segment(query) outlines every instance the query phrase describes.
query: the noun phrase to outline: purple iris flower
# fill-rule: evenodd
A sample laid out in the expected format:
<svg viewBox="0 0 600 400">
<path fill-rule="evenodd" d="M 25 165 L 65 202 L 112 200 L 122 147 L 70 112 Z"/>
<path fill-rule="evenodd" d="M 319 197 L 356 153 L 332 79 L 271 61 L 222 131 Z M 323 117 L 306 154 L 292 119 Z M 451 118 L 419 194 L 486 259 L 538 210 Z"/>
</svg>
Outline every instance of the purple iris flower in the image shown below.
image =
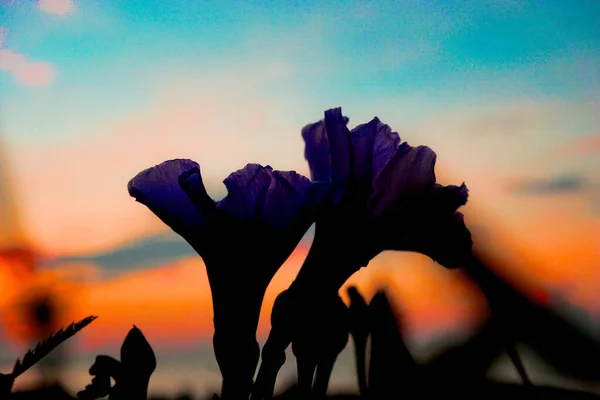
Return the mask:
<svg viewBox="0 0 600 400">
<path fill-rule="evenodd" d="M 223 377 L 222 399 L 248 398 L 260 351 L 256 339 L 256 331 L 264 294 L 273 276 L 293 251 L 304 234 L 314 221 L 321 204 L 330 196 L 330 183 L 313 182 L 294 171 L 275 171 L 269 166 L 250 163 L 223 180 L 229 194 L 217 203 L 206 192 L 198 163 L 185 159 L 174 159 L 142 171 L 129 182 L 128 189 L 131 196 L 146 206 L 166 224 L 185 239 L 201 256 L 205 264 L 212 294 L 215 330 L 213 340 L 215 355 Z"/>
</svg>

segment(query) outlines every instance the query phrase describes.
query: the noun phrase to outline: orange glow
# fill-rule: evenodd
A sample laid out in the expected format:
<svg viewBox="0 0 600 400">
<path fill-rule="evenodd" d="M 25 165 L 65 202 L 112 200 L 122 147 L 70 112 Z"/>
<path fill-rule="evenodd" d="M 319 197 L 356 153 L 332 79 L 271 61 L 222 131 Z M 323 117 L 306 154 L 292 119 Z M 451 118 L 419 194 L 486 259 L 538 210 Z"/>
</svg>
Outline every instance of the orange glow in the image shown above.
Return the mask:
<svg viewBox="0 0 600 400">
<path fill-rule="evenodd" d="M 481 194 L 473 196 L 465 210 L 466 220 L 473 233 L 476 249 L 494 256 L 502 267 L 498 272 L 535 301 L 550 302 L 548 287 L 568 288 L 564 294 L 569 300 L 593 312 L 600 307 L 596 289 L 600 276 L 595 267 L 600 257 L 600 249 L 592 238 L 600 237 L 600 224 L 597 219 L 583 217 L 578 214 L 584 204 L 583 199 L 573 196 L 568 199 L 571 207 L 564 207 L 565 198 L 552 200 L 520 199 L 523 210 L 531 209 L 530 213 L 492 215 L 482 208 Z M 128 273 L 109 280 L 98 280 L 99 272 L 94 265 L 66 265 L 53 273 L 54 279 L 67 281 L 78 274 L 86 279 L 86 283 L 70 284 L 70 291 L 77 287 L 77 295 L 61 296 L 73 305 L 68 314 L 73 321 L 91 314 L 100 316 L 93 326 L 81 332 L 82 345 L 86 350 L 118 345 L 133 323 L 142 328 L 151 342 L 163 346 L 185 346 L 199 339 L 212 337 L 212 310 L 209 286 L 201 257 L 193 256 L 155 269 Z M 408 331 L 413 333 L 457 328 L 470 325 L 485 313 L 479 292 L 455 272 L 446 270 L 425 257 L 417 254 L 385 252 L 372 261 L 369 266 L 352 276 L 340 293 L 345 297 L 345 287 L 353 283 L 368 300 L 381 285 L 388 287 L 403 315 Z M 269 316 L 276 296 L 292 282 L 308 251 L 308 245 L 301 244 L 277 273 L 266 292 L 258 330 L 259 337 L 266 338 L 270 328 Z M 22 281 L 13 275 L 2 273 L 0 277 L 3 293 L 1 304 L 6 305 L 13 287 Z M 492 197 L 500 190 L 488 181 L 482 179 L 473 183 L 472 193 L 484 193 Z M 166 230 L 148 211 L 136 229 Z M 21 335 L 18 324 L 9 326 L 12 337 Z M 147 211 L 133 202 L 131 209 Z M 512 226 L 511 231 L 502 226 Z"/>
</svg>

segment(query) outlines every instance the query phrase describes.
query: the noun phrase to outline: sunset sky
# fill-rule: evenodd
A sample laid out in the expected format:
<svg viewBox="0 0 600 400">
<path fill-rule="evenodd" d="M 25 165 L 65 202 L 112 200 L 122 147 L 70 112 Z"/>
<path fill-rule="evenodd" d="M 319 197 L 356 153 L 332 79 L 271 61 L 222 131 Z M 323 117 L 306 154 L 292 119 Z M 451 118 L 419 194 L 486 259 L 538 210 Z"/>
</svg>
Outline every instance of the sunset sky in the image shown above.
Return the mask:
<svg viewBox="0 0 600 400">
<path fill-rule="evenodd" d="M 146 208 L 129 197 L 125 184 L 140 171 L 170 158 L 192 158 L 200 163 L 209 192 L 217 199 L 226 195 L 222 179 L 251 161 L 308 174 L 300 128 L 323 117 L 323 110 L 341 105 L 352 127 L 378 116 L 411 145 L 428 145 L 438 153 L 438 178 L 443 184 L 467 182 L 471 200 L 464 210 L 478 245 L 506 261 L 506 275 L 530 293 L 538 289 L 553 290 L 595 317 L 600 311 L 600 159 L 600 2 L 591 0 L 537 1 L 498 0 L 445 2 L 441 1 L 291 2 L 236 1 L 0 0 L 0 133 L 6 158 L 1 166 L 10 173 L 2 182 L 0 238 L 6 242 L 28 240 L 46 261 L 44 280 L 56 282 L 53 291 L 75 290 L 67 301 L 74 319 L 93 313 L 101 317 L 82 334 L 85 349 L 116 347 L 134 322 L 156 346 L 166 348 L 191 345 L 212 335 L 211 297 L 202 260 Z M 477 319 L 481 309 L 476 292 L 455 273 L 444 270 L 423 256 L 385 253 L 351 280 L 369 294 L 380 280 L 391 280 L 414 334 L 453 330 Z M 271 283 L 265 303 L 259 334 L 268 333 L 268 312 L 276 295 L 292 281 L 311 243 L 307 236 Z M 15 280 L 6 266 L 0 281 L 0 306 L 8 305 Z M 25 236 L 17 234 L 16 219 Z"/>
</svg>

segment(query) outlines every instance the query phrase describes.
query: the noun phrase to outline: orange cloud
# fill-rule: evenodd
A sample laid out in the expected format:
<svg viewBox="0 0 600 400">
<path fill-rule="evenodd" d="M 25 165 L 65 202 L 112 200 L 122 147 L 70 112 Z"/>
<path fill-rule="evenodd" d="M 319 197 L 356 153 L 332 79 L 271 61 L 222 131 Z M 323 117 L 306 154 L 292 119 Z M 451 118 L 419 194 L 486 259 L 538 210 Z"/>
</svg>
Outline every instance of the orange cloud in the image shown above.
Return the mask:
<svg viewBox="0 0 600 400">
<path fill-rule="evenodd" d="M 600 134 L 592 135 L 577 139 L 573 144 L 572 147 L 573 150 L 579 153 L 590 154 L 595 154 L 600 153 Z"/>
</svg>

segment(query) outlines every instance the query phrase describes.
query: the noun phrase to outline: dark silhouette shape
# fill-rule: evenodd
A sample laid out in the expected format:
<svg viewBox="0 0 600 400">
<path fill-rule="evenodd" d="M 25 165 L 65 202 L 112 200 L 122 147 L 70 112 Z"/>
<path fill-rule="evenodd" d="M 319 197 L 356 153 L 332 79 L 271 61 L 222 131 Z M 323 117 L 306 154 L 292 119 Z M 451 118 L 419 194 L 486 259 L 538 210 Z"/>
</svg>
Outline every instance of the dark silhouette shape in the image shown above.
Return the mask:
<svg viewBox="0 0 600 400">
<path fill-rule="evenodd" d="M 70 338 L 97 318 L 96 316 L 90 316 L 76 323 L 74 322 L 65 329 L 63 327 L 53 335 L 38 343 L 34 349 L 27 352 L 22 360 L 17 359 L 12 372 L 8 374 L 0 374 L 0 399 L 6 398 L 10 395 L 15 379 L 32 367 L 45 357 L 63 342 Z"/>
<path fill-rule="evenodd" d="M 535 398 L 568 399 L 573 398 L 590 399 L 599 397 L 586 392 L 548 387 L 523 386 L 494 382 L 485 378 L 485 374 L 494 361 L 505 349 L 502 342 L 498 341 L 496 321 L 488 318 L 478 330 L 466 341 L 444 351 L 424 365 L 416 365 L 402 338 L 401 329 L 395 330 L 399 313 L 391 307 L 384 293 L 379 292 L 373 299 L 369 307 L 369 311 L 380 310 L 376 313 L 371 313 L 371 321 L 372 349 L 369 382 L 369 397 L 374 398 L 396 398 L 410 393 L 419 398 L 435 398 L 453 396 L 460 396 L 464 398 L 480 398 L 503 399 L 509 396 L 529 396 Z M 521 297 L 522 303 L 517 306 L 522 309 L 538 306 Z M 497 286 L 515 290 L 498 278 L 494 278 Z M 539 320 L 535 317 L 531 324 L 536 324 Z M 558 324 L 569 325 L 562 321 Z M 533 316 L 527 311 L 528 316 Z"/>
<path fill-rule="evenodd" d="M 292 338 L 292 349 L 298 365 L 298 380 L 300 393 L 312 393 L 315 398 L 321 398 L 326 396 L 330 378 L 336 360 L 347 344 L 350 331 L 348 309 L 337 293 L 329 298 L 318 297 L 319 302 L 311 304 L 306 310 L 311 314 L 306 316 L 313 319 L 313 323 L 299 326 L 294 331 Z"/>
<path fill-rule="evenodd" d="M 147 400 L 150 377 L 156 368 L 156 360 L 153 349 L 139 329 L 134 326 L 127 335 L 121 347 L 120 361 L 105 355 L 99 355 L 89 371 L 93 378 L 91 384 L 77 394 L 78 398 L 82 400 L 93 400 L 107 396 L 109 400 Z M 116 383 L 111 387 L 111 377 Z"/>
<path fill-rule="evenodd" d="M 476 260 L 471 267 L 464 270 L 467 275 L 480 285 L 485 286 L 483 292 L 488 298 L 495 319 L 497 328 L 503 329 L 503 333 L 526 343 L 543 358 L 545 362 L 561 373 L 582 381 L 600 381 L 600 370 L 597 366 L 600 358 L 600 343 L 578 329 L 562 318 L 554 311 L 546 305 L 539 305 L 532 302 L 525 297 L 494 272 L 501 270 L 501 266 L 492 256 L 479 252 L 476 256 Z"/>
<path fill-rule="evenodd" d="M 412 147 L 405 143 L 400 144 L 400 136 L 376 118 L 350 131 L 346 126 L 348 119 L 342 116 L 341 108 L 326 110 L 324 120 L 304 127 L 302 133 L 306 144 L 305 157 L 309 163 L 312 179 L 316 181 L 332 180 L 333 196 L 325 211 L 316 221 L 314 239 L 306 259 L 287 295 L 278 298 L 272 314 L 281 311 L 281 315 L 273 315 L 271 320 L 283 326 L 273 326 L 262 355 L 262 361 L 252 399 L 268 398 L 273 389 L 267 386 L 274 382 L 287 346 L 291 342 L 297 348 L 309 348 L 309 344 L 296 343 L 307 339 L 303 336 L 291 337 L 295 327 L 313 325 L 316 332 L 319 323 L 327 322 L 327 315 L 318 315 L 319 309 L 327 309 L 326 302 L 331 301 L 348 278 L 384 250 L 416 251 L 427 255 L 449 269 L 463 265 L 471 254 L 472 241 L 458 208 L 466 203 L 468 195 L 467 186 L 444 186 L 437 184 L 434 172 L 436 154 L 426 146 Z M 326 344 L 323 336 L 319 348 L 335 347 L 334 343 Z M 319 304 L 310 314 L 301 309 Z M 311 368 L 303 365 L 302 370 Z"/>
<path fill-rule="evenodd" d="M 6 374 L 0 373 L 0 400 L 9 398 L 14 384 L 14 377 L 10 374 Z"/>
<path fill-rule="evenodd" d="M 418 366 L 404 342 L 395 313 L 384 291 L 378 291 L 369 304 L 371 339 L 371 354 L 369 367 L 368 393 L 370 398 L 377 399 L 400 398 L 404 392 L 415 392 L 419 387 L 419 371 Z"/>
<path fill-rule="evenodd" d="M 532 385 L 516 349 L 514 339 L 514 335 L 508 323 L 512 316 L 506 314 L 507 306 L 503 304 L 505 300 L 497 291 L 496 286 L 497 283 L 489 279 L 486 274 L 486 270 L 480 259 L 474 255 L 471 260 L 465 266 L 465 270 L 469 276 L 477 285 L 486 299 L 488 305 L 490 309 L 492 318 L 497 321 L 496 327 L 497 337 L 503 345 L 503 346 L 525 385 Z"/>
<path fill-rule="evenodd" d="M 337 293 L 312 297 L 308 296 L 300 296 L 293 293 L 297 288 L 292 285 L 289 289 L 279 294 L 274 305 L 271 316 L 272 329 L 262 351 L 263 359 L 251 398 L 261 397 L 272 398 L 278 371 L 285 362 L 285 349 L 292 343 L 292 350 L 297 361 L 298 377 L 298 386 L 295 390 L 299 396 L 320 398 L 325 396 L 330 378 L 336 359 L 347 344 L 350 331 L 348 309 Z M 289 320 L 288 313 L 302 317 Z M 310 324 L 303 323 L 310 319 Z"/>
<path fill-rule="evenodd" d="M 263 398 L 269 399 L 272 398 L 278 372 L 285 362 L 286 358 L 285 349 L 290 345 L 294 327 L 288 323 L 287 315 L 288 311 L 292 311 L 292 299 L 289 290 L 285 290 L 276 297 L 272 310 L 270 318 L 272 327 L 269 333 L 267 340 L 263 346 L 261 353 L 262 360 L 256 380 L 251 395 L 251 400 Z"/>
<path fill-rule="evenodd" d="M 203 259 L 206 266 L 213 301 L 214 327 L 213 345 L 216 359 L 223 377 L 221 397 L 226 400 L 246 399 L 252 389 L 254 375 L 260 352 L 256 337 L 259 316 L 265 291 L 275 273 L 290 255 L 314 220 L 317 212 L 330 191 L 327 183 L 314 183 L 293 171 L 273 171 L 271 167 L 251 164 L 233 173 L 223 181 L 229 194 L 217 203 L 206 192 L 198 164 L 190 160 L 179 159 L 167 161 L 141 172 L 129 182 L 128 189 L 131 196 L 146 206 L 193 247 Z"/>
<path fill-rule="evenodd" d="M 359 387 L 359 392 L 362 397 L 367 396 L 368 392 L 367 388 L 366 365 L 366 352 L 367 342 L 370 332 L 370 314 L 369 307 L 364 298 L 354 286 L 350 286 L 347 291 L 350 299 L 349 309 L 350 325 L 350 332 L 353 338 L 356 366 L 357 379 Z"/>
<path fill-rule="evenodd" d="M 488 318 L 481 327 L 464 342 L 458 345 L 446 349 L 428 362 L 426 366 L 426 375 L 428 380 L 439 382 L 442 387 L 465 387 L 470 385 L 479 384 L 484 380 L 487 372 L 493 363 L 505 350 L 496 337 L 494 322 Z"/>
</svg>

